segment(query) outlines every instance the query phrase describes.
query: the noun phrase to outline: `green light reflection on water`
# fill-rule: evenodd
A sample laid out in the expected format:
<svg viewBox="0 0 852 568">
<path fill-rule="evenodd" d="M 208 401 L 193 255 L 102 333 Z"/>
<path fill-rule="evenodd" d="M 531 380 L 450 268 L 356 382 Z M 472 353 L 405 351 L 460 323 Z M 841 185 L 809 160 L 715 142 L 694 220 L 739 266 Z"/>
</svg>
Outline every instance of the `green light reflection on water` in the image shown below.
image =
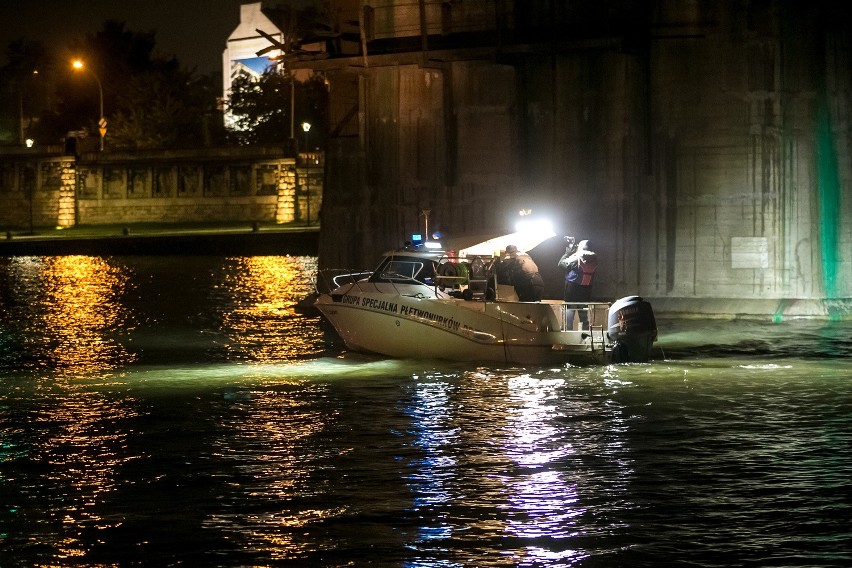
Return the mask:
<svg viewBox="0 0 852 568">
<path fill-rule="evenodd" d="M 112 387 L 120 384 L 135 388 L 158 389 L 214 389 L 229 386 L 263 385 L 307 381 L 332 381 L 365 378 L 375 378 L 399 376 L 415 376 L 431 369 L 429 363 L 413 361 L 386 359 L 374 359 L 349 354 L 346 358 L 322 358 L 300 362 L 265 363 L 261 364 L 237 364 L 227 363 L 177 367 L 141 366 L 126 369 L 118 374 L 102 373 L 99 377 L 81 378 L 91 386 Z"/>
</svg>

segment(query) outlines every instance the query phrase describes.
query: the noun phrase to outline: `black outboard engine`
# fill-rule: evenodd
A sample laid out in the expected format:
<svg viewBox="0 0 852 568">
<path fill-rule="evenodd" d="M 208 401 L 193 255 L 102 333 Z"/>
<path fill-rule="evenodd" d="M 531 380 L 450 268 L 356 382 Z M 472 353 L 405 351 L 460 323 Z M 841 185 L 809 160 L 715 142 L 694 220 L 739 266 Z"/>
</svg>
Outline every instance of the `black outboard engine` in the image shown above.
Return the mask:
<svg viewBox="0 0 852 568">
<path fill-rule="evenodd" d="M 649 359 L 652 345 L 657 338 L 657 330 L 654 314 L 650 303 L 638 296 L 629 296 L 620 299 L 613 303 L 609 310 L 608 317 L 608 335 L 613 344 L 611 355 L 612 363 L 633 362 L 644 362 Z"/>
</svg>

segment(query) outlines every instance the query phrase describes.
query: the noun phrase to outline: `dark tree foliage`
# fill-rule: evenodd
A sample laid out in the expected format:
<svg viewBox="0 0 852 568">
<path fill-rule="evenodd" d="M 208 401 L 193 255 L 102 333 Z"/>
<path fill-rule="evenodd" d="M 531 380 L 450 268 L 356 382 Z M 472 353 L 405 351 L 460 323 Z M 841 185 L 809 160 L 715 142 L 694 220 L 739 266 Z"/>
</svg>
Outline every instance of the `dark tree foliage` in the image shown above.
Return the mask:
<svg viewBox="0 0 852 568">
<path fill-rule="evenodd" d="M 298 141 L 303 141 L 302 121 L 312 123 L 310 135 L 315 145 L 320 145 L 325 136 L 327 90 L 324 78 L 317 74 L 303 82 L 297 81 L 292 82 L 288 73 L 270 69 L 257 79 L 244 75 L 234 80 L 226 106 L 233 117 L 233 127 L 229 133 L 231 139 L 239 144 L 284 144 L 289 140 L 291 125 L 291 93 L 295 95 L 294 134 Z"/>
<path fill-rule="evenodd" d="M 292 72 L 290 68 L 293 58 L 303 53 L 302 43 L 322 41 L 316 34 L 318 30 L 328 31 L 327 16 L 314 2 L 289 0 L 275 5 L 267 5 L 263 11 L 283 33 L 282 41 L 286 55 L 278 59 L 278 67 L 269 70 L 257 79 L 244 74 L 233 81 L 226 105 L 233 121 L 229 134 L 230 139 L 239 144 L 265 143 L 276 144 L 286 143 L 291 136 L 291 127 L 299 149 L 305 145 L 305 137 L 301 124 L 308 121 L 311 125 L 308 142 L 311 147 L 322 146 L 328 135 L 327 120 L 328 88 L 324 76 L 315 73 L 308 79 L 291 81 Z M 293 118 L 291 115 L 291 96 L 295 97 Z"/>
<path fill-rule="evenodd" d="M 88 35 L 84 41 L 72 46 L 76 52 L 88 53 L 93 63 L 103 69 L 102 82 L 104 86 L 105 112 L 108 121 L 107 144 L 110 149 L 141 149 L 200 146 L 211 143 L 211 137 L 205 127 L 214 111 L 215 97 L 203 80 L 195 79 L 192 72 L 181 69 L 176 59 L 154 56 L 155 38 L 153 32 L 138 33 L 125 30 L 124 24 L 110 21 L 96 35 Z"/>
<path fill-rule="evenodd" d="M 244 77 L 236 80 L 226 106 L 236 121 L 229 133 L 224 130 L 222 111 L 218 103 L 219 83 L 215 76 L 196 76 L 193 71 L 183 69 L 175 58 L 157 55 L 154 31 L 140 32 L 128 30 L 123 22 L 107 21 L 98 32 L 74 39 L 66 47 L 50 53 L 39 43 L 12 42 L 9 47 L 8 64 L 0 70 L 0 95 L 5 115 L 0 117 L 0 143 L 19 143 L 24 130 L 41 144 L 60 144 L 67 135 L 87 135 L 89 149 L 97 146 L 101 96 L 107 127 L 105 145 L 106 150 L 125 150 L 205 146 L 229 142 L 239 144 L 289 144 L 322 146 L 327 134 L 326 106 L 328 93 L 324 77 L 316 74 L 307 80 L 291 82 L 291 73 L 282 60 L 278 70 L 269 71 L 258 79 Z M 289 10 L 282 12 L 282 21 L 288 30 L 288 45 L 298 46 L 300 38 L 315 26 L 316 14 L 309 10 Z M 71 64 L 75 58 L 84 61 L 84 69 L 73 72 Z M 301 122 L 310 122 L 312 126 L 307 138 L 301 127 Z M 294 94 L 295 111 L 291 118 L 291 98 Z M 34 69 L 40 69 L 37 81 L 31 76 Z"/>
<path fill-rule="evenodd" d="M 50 107 L 51 101 L 50 93 L 53 89 L 49 82 L 51 77 L 51 60 L 41 42 L 27 42 L 23 40 L 17 40 L 9 43 L 6 50 L 7 64 L 0 69 L 0 107 L 3 120 L 6 126 L 0 134 L 0 142 L 17 144 L 22 142 L 21 137 L 28 137 L 37 121 L 37 117 Z"/>
<path fill-rule="evenodd" d="M 201 145 L 201 111 L 204 107 L 201 97 L 203 91 L 197 88 L 189 73 L 177 70 L 151 71 L 134 74 L 128 79 L 126 86 L 116 99 L 116 110 L 112 115 L 110 123 L 110 146 L 115 148 L 146 149 Z"/>
<path fill-rule="evenodd" d="M 49 58 L 43 45 L 39 42 L 29 42 L 22 40 L 10 42 L 6 49 L 6 57 L 8 62 L 0 71 L 0 79 L 5 83 L 19 83 L 26 80 L 36 71 L 43 71 L 49 63 Z"/>
<path fill-rule="evenodd" d="M 240 144 L 263 143 L 285 143 L 289 137 L 291 79 L 285 74 L 270 69 L 257 79 L 244 75 L 234 79 L 227 105 L 234 119 L 231 137 Z"/>
<path fill-rule="evenodd" d="M 102 86 L 104 116 L 108 123 L 105 144 L 106 149 L 126 149 L 190 147 L 220 143 L 225 137 L 221 112 L 217 108 L 218 84 L 208 76 L 196 77 L 193 72 L 182 69 L 175 57 L 165 57 L 155 54 L 155 32 L 136 32 L 125 29 L 124 22 L 107 21 L 98 32 L 71 41 L 65 50 L 53 54 L 53 65 L 42 63 L 43 68 L 52 69 L 52 73 L 39 73 L 40 92 L 49 94 L 39 109 L 27 115 L 37 116 L 27 127 L 27 135 L 44 144 L 59 144 L 69 132 L 87 131 L 90 138 L 97 140 L 100 114 L 100 94 L 97 79 Z M 17 54 L 0 72 L 0 81 L 6 86 L 15 84 L 9 77 L 23 77 L 23 71 L 33 66 L 32 60 L 39 52 L 33 46 L 24 51 L 22 45 L 14 43 L 8 48 Z M 71 61 L 78 58 L 85 62 L 85 69 L 74 72 L 71 67 Z"/>
</svg>

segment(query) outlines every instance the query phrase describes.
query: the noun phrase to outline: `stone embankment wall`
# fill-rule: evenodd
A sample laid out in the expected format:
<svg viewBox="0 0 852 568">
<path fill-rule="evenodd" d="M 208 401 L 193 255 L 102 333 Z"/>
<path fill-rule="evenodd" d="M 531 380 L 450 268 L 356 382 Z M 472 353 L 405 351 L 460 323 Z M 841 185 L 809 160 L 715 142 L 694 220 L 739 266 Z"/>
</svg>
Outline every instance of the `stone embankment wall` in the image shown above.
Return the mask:
<svg viewBox="0 0 852 568">
<path fill-rule="evenodd" d="M 251 156 L 235 152 L 169 152 L 129 155 L 114 153 L 92 154 L 79 157 L 61 155 L 57 153 L 5 153 L 0 156 L 0 227 L 6 230 L 42 227 L 152 222 L 179 223 L 204 222 L 318 222 L 323 192 L 323 161 L 320 153 L 301 154 L 298 161 L 292 157 L 256 154 Z"/>
<path fill-rule="evenodd" d="M 75 207 L 74 202 L 76 178 L 74 157 L 55 155 L 43 155 L 39 156 L 0 156 L 0 228 L 7 230 L 43 226 L 73 226 L 75 219 Z"/>
</svg>

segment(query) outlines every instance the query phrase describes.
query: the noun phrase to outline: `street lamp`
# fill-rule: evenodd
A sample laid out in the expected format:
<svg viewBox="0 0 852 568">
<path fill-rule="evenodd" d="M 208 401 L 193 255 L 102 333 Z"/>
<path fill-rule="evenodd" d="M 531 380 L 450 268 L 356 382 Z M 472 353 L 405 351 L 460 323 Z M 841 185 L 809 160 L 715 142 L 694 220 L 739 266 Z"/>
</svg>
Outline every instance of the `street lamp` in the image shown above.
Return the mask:
<svg viewBox="0 0 852 568">
<path fill-rule="evenodd" d="M 308 140 L 307 135 L 311 128 L 311 124 L 307 122 L 303 122 L 301 125 L 305 133 L 305 151 L 307 152 L 308 148 L 307 141 Z"/>
<path fill-rule="evenodd" d="M 23 103 L 24 95 L 24 86 L 26 77 L 22 77 L 19 82 L 18 89 L 18 109 L 19 143 L 23 145 L 29 140 L 25 140 L 24 133 L 24 107 Z M 29 77 L 38 77 L 39 71 L 34 69 Z M 26 146 L 31 148 L 31 145 Z M 30 122 L 32 122 L 31 118 Z"/>
<path fill-rule="evenodd" d="M 80 60 L 74 60 L 72 63 L 72 67 L 76 70 L 80 70 L 85 69 L 89 71 L 96 80 L 99 90 L 100 113 L 98 125 L 100 136 L 100 150 L 103 151 L 104 147 L 104 139 L 106 131 L 106 121 L 104 117 L 104 109 L 103 90 L 101 81 L 96 73 L 92 70 L 85 67 L 84 63 Z"/>
<path fill-rule="evenodd" d="M 310 194 L 310 159 L 307 155 L 308 149 L 308 133 L 311 127 L 311 124 L 307 122 L 302 122 L 301 126 L 302 126 L 304 132 L 306 161 L 306 190 L 307 212 L 307 224 L 311 225 L 311 216 L 310 207 L 311 203 Z"/>
</svg>

